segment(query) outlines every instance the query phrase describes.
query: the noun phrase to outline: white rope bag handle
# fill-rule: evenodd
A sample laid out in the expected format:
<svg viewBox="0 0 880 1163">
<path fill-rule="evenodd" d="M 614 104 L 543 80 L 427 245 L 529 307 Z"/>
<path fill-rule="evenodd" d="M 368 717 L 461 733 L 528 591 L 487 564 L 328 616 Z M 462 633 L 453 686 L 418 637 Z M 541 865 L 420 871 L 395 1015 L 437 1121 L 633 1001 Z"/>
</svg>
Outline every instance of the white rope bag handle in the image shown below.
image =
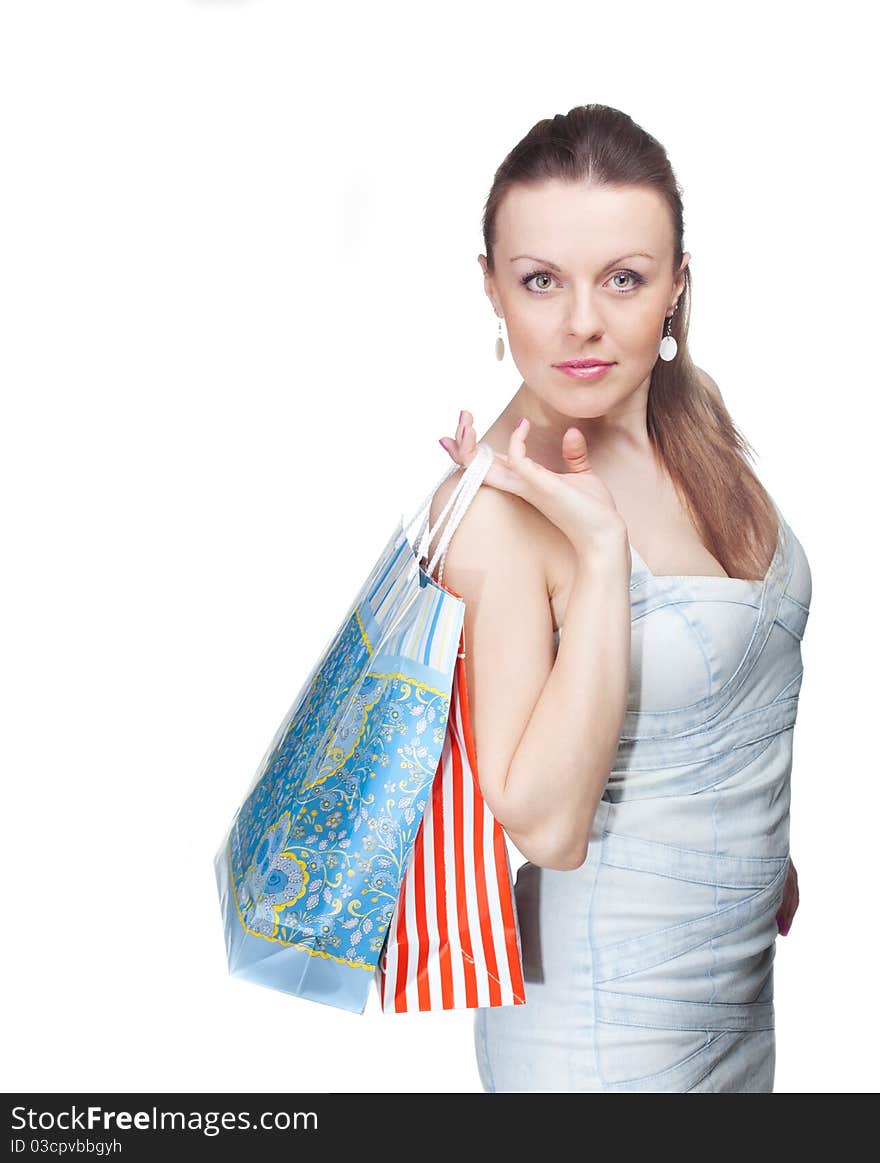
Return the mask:
<svg viewBox="0 0 880 1163">
<path fill-rule="evenodd" d="M 453 473 L 461 470 L 462 466 L 453 464 L 431 491 L 404 527 L 408 531 L 418 517 L 427 510 L 416 540 L 416 555 L 419 562 L 428 556 L 430 545 L 446 518 L 450 515 L 426 572 L 432 576 L 436 563 L 440 559 L 438 581 L 442 584 L 446 553 L 451 539 L 471 502 L 481 486 L 494 459 L 494 453 L 489 445 L 478 441 L 474 458 L 464 470 L 460 480 L 450 496 L 433 529 L 428 528 L 430 516 L 430 504 L 438 488 Z"/>
</svg>

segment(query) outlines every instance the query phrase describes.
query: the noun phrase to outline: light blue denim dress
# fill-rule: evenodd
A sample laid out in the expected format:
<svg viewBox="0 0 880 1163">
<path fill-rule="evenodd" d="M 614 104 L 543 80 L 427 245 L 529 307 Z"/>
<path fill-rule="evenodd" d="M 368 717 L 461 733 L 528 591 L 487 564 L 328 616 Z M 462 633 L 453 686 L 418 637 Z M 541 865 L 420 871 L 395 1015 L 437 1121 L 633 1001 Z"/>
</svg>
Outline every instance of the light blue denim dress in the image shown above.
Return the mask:
<svg viewBox="0 0 880 1163">
<path fill-rule="evenodd" d="M 807 555 L 777 508 L 780 536 L 764 581 L 708 576 L 654 576 L 631 546 L 632 649 L 628 705 L 617 755 L 595 817 L 586 860 L 576 871 L 545 870 L 526 862 L 518 871 L 515 887 L 527 993 L 525 1006 L 478 1009 L 475 1014 L 475 1043 L 482 1086 L 488 1092 L 772 1092 L 775 1070 L 773 971 L 778 910 L 788 867 L 790 786 L 793 734 L 802 675 L 801 642 L 809 612 L 812 584 Z"/>
</svg>

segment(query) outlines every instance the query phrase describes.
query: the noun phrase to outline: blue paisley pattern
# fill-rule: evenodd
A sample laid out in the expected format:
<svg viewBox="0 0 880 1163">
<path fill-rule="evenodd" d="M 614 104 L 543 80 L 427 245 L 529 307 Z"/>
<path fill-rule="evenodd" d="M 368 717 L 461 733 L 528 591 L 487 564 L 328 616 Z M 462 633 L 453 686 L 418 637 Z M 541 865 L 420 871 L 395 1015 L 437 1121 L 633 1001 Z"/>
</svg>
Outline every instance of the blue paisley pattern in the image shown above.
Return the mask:
<svg viewBox="0 0 880 1163">
<path fill-rule="evenodd" d="M 443 684 L 444 674 L 415 663 L 406 669 L 425 673 L 418 679 L 395 668 L 373 667 L 378 655 L 365 626 L 379 627 L 357 603 L 302 693 L 276 744 L 264 760 L 262 773 L 241 808 L 229 836 L 228 860 L 240 924 L 249 934 L 370 971 L 376 967 L 440 759 L 449 713 L 452 661 L 445 689 L 424 680 L 431 676 Z M 441 587 L 434 587 L 435 627 L 449 602 L 457 604 Z M 380 661 L 406 665 L 404 651 L 387 647 Z M 453 613 L 453 661 L 458 623 Z"/>
</svg>

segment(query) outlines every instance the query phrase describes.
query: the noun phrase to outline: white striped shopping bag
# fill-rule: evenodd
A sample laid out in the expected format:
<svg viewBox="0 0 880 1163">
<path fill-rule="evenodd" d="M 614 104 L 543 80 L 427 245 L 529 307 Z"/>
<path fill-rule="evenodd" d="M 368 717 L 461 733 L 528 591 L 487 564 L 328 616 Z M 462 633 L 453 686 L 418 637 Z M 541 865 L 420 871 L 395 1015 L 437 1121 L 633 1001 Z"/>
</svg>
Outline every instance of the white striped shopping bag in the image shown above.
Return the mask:
<svg viewBox="0 0 880 1163">
<path fill-rule="evenodd" d="M 463 628 L 451 692 L 447 731 L 432 790 L 408 864 L 375 976 L 383 1012 L 392 1013 L 526 1004 L 520 936 L 504 832 L 482 797 L 478 784 L 476 754 L 469 713 L 465 664 L 465 640 Z"/>
</svg>

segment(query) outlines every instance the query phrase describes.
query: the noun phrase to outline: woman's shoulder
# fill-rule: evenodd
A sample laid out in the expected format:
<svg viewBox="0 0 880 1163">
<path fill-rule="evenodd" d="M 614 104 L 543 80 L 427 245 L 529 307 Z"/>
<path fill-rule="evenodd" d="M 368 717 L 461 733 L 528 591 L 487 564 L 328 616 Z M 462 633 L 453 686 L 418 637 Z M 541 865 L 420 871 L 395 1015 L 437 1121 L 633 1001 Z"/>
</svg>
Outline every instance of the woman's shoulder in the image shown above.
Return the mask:
<svg viewBox="0 0 880 1163">
<path fill-rule="evenodd" d="M 483 483 L 470 502 L 453 536 L 453 540 L 458 539 L 461 532 L 467 530 L 461 541 L 470 541 L 475 535 L 491 538 L 494 531 L 508 539 L 514 534 L 524 545 L 528 544 L 528 535 L 534 533 L 537 522 L 535 518 L 542 517 L 535 508 L 516 495 Z M 430 527 L 435 528 L 453 493 L 460 483 L 462 470 L 458 470 L 441 482 L 434 493 L 430 508 Z M 444 520 L 444 527 L 451 514 L 451 508 Z M 432 541 L 433 548 L 437 541 Z"/>
<path fill-rule="evenodd" d="M 447 555 L 466 567 L 471 564 L 481 569 L 497 566 L 499 570 L 528 567 L 531 572 L 539 571 L 546 577 L 547 591 L 551 592 L 556 576 L 556 562 L 559 552 L 558 540 L 565 542 L 564 536 L 532 505 L 514 494 L 484 483 L 479 488 L 467 508 L 450 542 Z M 462 475 L 460 471 L 443 480 L 435 491 L 430 508 L 430 528 L 434 530 Z M 451 509 L 431 543 L 430 554 L 435 550 L 451 513 Z"/>
</svg>

